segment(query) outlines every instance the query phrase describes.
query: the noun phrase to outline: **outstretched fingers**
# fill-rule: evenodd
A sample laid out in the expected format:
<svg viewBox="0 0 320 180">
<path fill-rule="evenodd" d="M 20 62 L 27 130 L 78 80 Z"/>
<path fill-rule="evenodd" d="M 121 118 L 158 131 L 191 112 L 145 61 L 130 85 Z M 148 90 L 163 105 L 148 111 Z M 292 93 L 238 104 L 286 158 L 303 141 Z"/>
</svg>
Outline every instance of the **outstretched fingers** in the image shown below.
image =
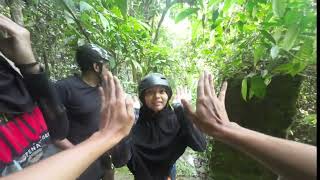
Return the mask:
<svg viewBox="0 0 320 180">
<path fill-rule="evenodd" d="M 219 95 L 219 99 L 224 105 L 225 99 L 225 97 L 228 83 L 227 85 L 227 81 L 224 81 L 221 89 Z"/>
<path fill-rule="evenodd" d="M 116 76 L 114 76 L 115 92 L 116 99 L 118 99 L 122 102 L 124 99 L 125 98 L 125 94 L 119 80 Z"/>
<path fill-rule="evenodd" d="M 202 74 L 201 75 L 198 81 L 197 92 L 197 100 L 199 100 L 199 98 L 204 96 L 204 73 Z"/>
<path fill-rule="evenodd" d="M 109 70 L 107 73 L 107 79 L 106 83 L 108 88 L 105 88 L 104 90 L 106 97 L 107 100 L 115 100 L 115 87 L 114 80 L 113 76 Z"/>
<path fill-rule="evenodd" d="M 213 95 L 210 87 L 209 77 L 210 79 L 210 75 L 206 70 L 204 73 L 204 92 L 205 96 L 213 97 L 211 96 Z"/>
</svg>

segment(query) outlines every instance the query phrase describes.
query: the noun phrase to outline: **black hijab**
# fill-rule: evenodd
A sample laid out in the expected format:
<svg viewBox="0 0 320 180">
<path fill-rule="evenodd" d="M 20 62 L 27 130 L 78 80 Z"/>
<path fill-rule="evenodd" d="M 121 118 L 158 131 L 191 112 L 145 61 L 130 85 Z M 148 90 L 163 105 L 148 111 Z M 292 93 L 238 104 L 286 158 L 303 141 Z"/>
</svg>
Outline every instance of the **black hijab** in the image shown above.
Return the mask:
<svg viewBox="0 0 320 180">
<path fill-rule="evenodd" d="M 24 112 L 30 112 L 34 109 L 34 104 L 30 95 L 27 90 L 20 74 L 14 70 L 8 62 L 0 55 L 0 113 L 5 113 L 16 114 Z"/>
<path fill-rule="evenodd" d="M 132 157 L 128 164 L 129 169 L 133 172 L 135 179 L 142 180 L 164 180 L 169 174 L 171 167 L 175 162 L 184 152 L 187 145 L 183 137 L 183 132 L 179 121 L 173 109 L 167 105 L 164 109 L 157 113 L 143 105 L 140 110 L 139 117 L 132 131 Z"/>
</svg>

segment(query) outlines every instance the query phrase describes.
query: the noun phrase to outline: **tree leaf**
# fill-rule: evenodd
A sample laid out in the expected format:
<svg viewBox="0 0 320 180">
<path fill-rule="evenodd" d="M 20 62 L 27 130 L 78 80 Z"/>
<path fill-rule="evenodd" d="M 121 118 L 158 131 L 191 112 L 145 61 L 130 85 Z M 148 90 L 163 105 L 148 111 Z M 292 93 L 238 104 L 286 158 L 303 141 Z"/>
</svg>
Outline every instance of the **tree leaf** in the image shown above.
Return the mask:
<svg viewBox="0 0 320 180">
<path fill-rule="evenodd" d="M 273 70 L 272 72 L 275 73 L 286 73 L 290 72 L 292 68 L 292 64 L 290 63 L 285 63 L 287 64 L 282 64 L 278 66 L 274 69 Z"/>
<path fill-rule="evenodd" d="M 175 18 L 175 23 L 177 23 L 181 21 L 190 15 L 195 13 L 200 9 L 198 8 L 188 8 L 184 10 L 178 14 Z"/>
<path fill-rule="evenodd" d="M 263 78 L 268 74 L 268 70 L 264 69 L 266 70 L 262 70 L 261 73 L 261 77 Z"/>
<path fill-rule="evenodd" d="M 278 56 L 279 50 L 278 46 L 273 46 L 271 49 L 271 50 L 270 54 L 272 59 L 274 59 Z"/>
<path fill-rule="evenodd" d="M 91 5 L 84 1 L 80 1 L 80 12 L 86 11 L 90 11 L 90 10 L 94 9 Z"/>
<path fill-rule="evenodd" d="M 115 1 L 117 5 L 120 10 L 123 17 L 126 18 L 127 14 L 127 0 L 117 0 Z"/>
<path fill-rule="evenodd" d="M 254 54 L 254 66 L 258 65 L 257 64 L 261 59 L 264 53 L 264 46 L 260 45 L 256 48 L 255 47 Z"/>
<path fill-rule="evenodd" d="M 303 18 L 303 14 L 298 11 L 293 11 L 291 8 L 286 14 L 284 18 L 284 23 L 285 21 L 286 26 L 289 26 L 294 24 L 299 21 L 299 18 L 300 20 L 302 16 Z"/>
<path fill-rule="evenodd" d="M 286 9 L 287 4 L 286 0 L 272 0 L 272 8 L 274 15 L 281 18 L 281 16 L 282 18 L 284 14 Z"/>
<path fill-rule="evenodd" d="M 260 76 L 257 75 L 257 76 L 252 77 L 250 81 L 250 88 L 255 96 L 259 98 L 263 98 L 265 96 L 266 92 L 266 84 L 264 83 L 264 79 Z"/>
<path fill-rule="evenodd" d="M 247 78 L 245 78 L 242 80 L 241 93 L 243 98 L 246 102 L 247 92 Z"/>
<path fill-rule="evenodd" d="M 300 28 L 299 28 L 298 24 L 294 24 L 292 25 L 291 25 L 287 31 L 283 41 L 282 42 L 281 47 L 287 51 L 289 51 L 293 46 L 298 36 Z"/>
<path fill-rule="evenodd" d="M 264 30 L 260 30 L 260 31 L 264 37 L 271 41 L 273 44 L 276 44 L 276 41 L 271 34 Z"/>
<path fill-rule="evenodd" d="M 214 11 L 213 10 L 212 17 L 212 23 L 214 23 L 217 19 L 219 17 L 219 13 L 218 9 Z"/>
<path fill-rule="evenodd" d="M 228 11 L 232 4 L 233 0 L 225 0 L 224 2 L 223 9 L 222 10 L 224 14 Z"/>
<path fill-rule="evenodd" d="M 282 35 L 282 33 L 281 29 L 275 29 L 275 30 L 272 36 L 273 38 L 276 42 L 275 44 L 277 44 Z"/>
<path fill-rule="evenodd" d="M 109 23 L 107 19 L 105 18 L 103 14 L 99 13 L 99 17 L 101 22 L 104 29 L 106 30 L 109 25 Z"/>
</svg>

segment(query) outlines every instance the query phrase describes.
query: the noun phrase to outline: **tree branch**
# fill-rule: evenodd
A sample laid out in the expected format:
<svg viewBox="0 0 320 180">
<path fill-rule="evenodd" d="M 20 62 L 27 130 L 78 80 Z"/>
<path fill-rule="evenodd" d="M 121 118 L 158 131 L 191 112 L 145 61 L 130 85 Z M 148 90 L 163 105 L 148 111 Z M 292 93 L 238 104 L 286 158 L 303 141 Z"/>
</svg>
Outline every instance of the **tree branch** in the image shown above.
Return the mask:
<svg viewBox="0 0 320 180">
<path fill-rule="evenodd" d="M 160 28 L 166 14 L 171 7 L 175 4 L 179 2 L 179 0 L 174 0 L 170 2 L 170 0 L 167 0 L 166 2 L 166 6 L 161 16 L 161 18 L 157 26 L 156 32 L 154 38 L 152 42 L 153 44 L 157 44 L 155 43 L 157 42 Z"/>
</svg>

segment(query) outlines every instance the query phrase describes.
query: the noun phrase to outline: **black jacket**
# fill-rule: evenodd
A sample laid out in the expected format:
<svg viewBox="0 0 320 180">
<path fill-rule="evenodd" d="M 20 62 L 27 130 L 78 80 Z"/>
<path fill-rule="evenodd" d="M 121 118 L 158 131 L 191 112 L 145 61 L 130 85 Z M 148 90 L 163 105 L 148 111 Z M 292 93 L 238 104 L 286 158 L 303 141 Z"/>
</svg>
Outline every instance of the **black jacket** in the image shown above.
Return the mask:
<svg viewBox="0 0 320 180">
<path fill-rule="evenodd" d="M 193 125 L 186 115 L 182 106 L 178 106 L 174 109 L 169 106 L 158 113 L 155 113 L 151 110 L 143 106 L 142 107 L 139 114 L 139 117 L 131 132 L 131 151 L 132 155 L 128 165 L 128 167 L 135 177 L 135 179 L 142 180 L 163 180 L 168 177 L 172 166 L 176 161 L 184 152 L 187 146 L 191 147 L 194 151 L 204 151 L 206 147 L 206 143 L 205 138 L 201 132 L 196 128 Z"/>
</svg>

